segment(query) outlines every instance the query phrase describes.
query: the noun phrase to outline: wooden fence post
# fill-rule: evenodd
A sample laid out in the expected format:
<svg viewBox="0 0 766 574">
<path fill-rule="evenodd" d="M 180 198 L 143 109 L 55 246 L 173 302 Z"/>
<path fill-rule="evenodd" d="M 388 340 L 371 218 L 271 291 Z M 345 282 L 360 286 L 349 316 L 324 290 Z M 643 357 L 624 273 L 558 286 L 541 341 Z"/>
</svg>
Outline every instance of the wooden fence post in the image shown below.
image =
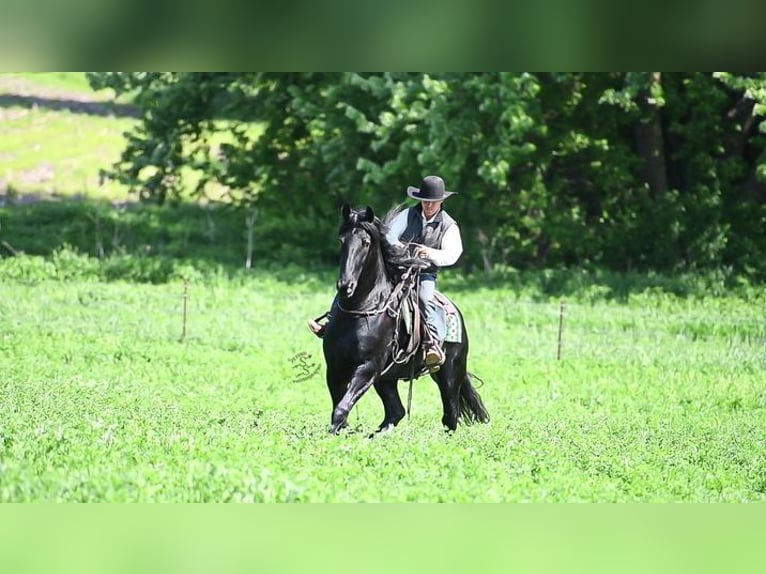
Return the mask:
<svg viewBox="0 0 766 574">
<path fill-rule="evenodd" d="M 182 298 L 183 300 L 183 312 L 182 333 L 180 341 L 183 342 L 185 339 L 187 328 L 187 313 L 188 291 L 188 279 L 184 279 L 184 289 Z"/>
<path fill-rule="evenodd" d="M 562 348 L 563 327 L 564 321 L 565 304 L 562 300 L 560 303 L 559 321 L 558 332 L 557 355 L 557 360 L 561 360 Z"/>
</svg>

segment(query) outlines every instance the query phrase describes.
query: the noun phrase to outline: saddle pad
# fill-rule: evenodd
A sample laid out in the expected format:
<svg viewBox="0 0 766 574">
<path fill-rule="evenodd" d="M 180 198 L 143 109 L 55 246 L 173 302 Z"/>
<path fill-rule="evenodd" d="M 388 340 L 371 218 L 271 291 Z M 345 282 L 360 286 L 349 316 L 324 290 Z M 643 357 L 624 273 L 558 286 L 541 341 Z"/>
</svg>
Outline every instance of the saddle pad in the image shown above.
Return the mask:
<svg viewBox="0 0 766 574">
<path fill-rule="evenodd" d="M 460 315 L 455 305 L 445 296 L 436 290 L 434 298 L 444 317 L 446 327 L 445 342 L 451 342 L 460 343 L 462 339 L 462 328 Z"/>
</svg>

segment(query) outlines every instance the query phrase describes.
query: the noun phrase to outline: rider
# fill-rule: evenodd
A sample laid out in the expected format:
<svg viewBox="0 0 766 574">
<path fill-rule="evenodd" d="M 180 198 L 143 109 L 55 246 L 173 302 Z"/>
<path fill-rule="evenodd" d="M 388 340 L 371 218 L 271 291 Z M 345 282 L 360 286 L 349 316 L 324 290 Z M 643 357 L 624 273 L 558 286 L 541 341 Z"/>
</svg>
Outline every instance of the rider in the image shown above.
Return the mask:
<svg viewBox="0 0 766 574">
<path fill-rule="evenodd" d="M 407 191 L 408 196 L 419 201 L 419 204 L 402 211 L 391 223 L 386 238 L 392 244 L 404 243 L 414 248 L 414 255 L 428 260 L 432 264 L 421 271 L 419 297 L 429 336 L 426 341 L 426 364 L 432 371 L 437 370 L 444 361 L 445 357 L 440 345 L 437 328 L 437 313 L 434 298 L 438 268 L 453 265 L 462 253 L 462 241 L 459 228 L 456 222 L 442 207 L 444 200 L 457 192 L 446 191 L 443 179 L 438 176 L 432 175 L 424 178 L 419 188 L 408 186 Z M 309 329 L 320 338 L 323 334 L 324 326 L 313 320 L 309 320 Z"/>
</svg>

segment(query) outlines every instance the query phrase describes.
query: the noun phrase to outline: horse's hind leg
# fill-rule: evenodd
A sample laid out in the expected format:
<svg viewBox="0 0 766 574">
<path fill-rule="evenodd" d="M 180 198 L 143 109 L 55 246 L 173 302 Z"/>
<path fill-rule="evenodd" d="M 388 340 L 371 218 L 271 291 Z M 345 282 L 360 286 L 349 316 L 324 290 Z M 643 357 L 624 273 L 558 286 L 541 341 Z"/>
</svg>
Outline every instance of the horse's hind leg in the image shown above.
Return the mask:
<svg viewBox="0 0 766 574">
<path fill-rule="evenodd" d="M 466 376 L 465 359 L 461 361 L 454 349 L 448 349 L 445 363 L 437 373 L 431 375 L 436 382 L 439 388 L 443 406 L 443 413 L 442 422 L 447 429 L 451 431 L 456 430 L 460 412 L 460 387 Z"/>
<path fill-rule="evenodd" d="M 389 430 L 394 427 L 401 421 L 405 414 L 405 410 L 401 401 L 397 385 L 397 380 L 380 380 L 375 383 L 374 387 L 382 402 L 384 407 L 384 418 L 376 431 L 379 432 Z"/>
</svg>

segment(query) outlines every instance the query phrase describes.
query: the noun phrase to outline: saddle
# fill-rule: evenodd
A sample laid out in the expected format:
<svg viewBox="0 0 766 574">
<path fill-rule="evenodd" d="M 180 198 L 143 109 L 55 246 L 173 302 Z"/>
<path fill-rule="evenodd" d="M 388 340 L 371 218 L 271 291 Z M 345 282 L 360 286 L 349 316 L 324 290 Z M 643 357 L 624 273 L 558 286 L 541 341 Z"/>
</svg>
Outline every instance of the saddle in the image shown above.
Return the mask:
<svg viewBox="0 0 766 574">
<path fill-rule="evenodd" d="M 389 310 L 389 315 L 397 319 L 393 343 L 393 360 L 384 371 L 385 372 L 396 364 L 406 363 L 415 354 L 423 351 L 423 341 L 431 335 L 427 333 L 427 326 L 422 316 L 418 302 L 417 281 L 403 288 L 404 293 L 398 305 Z M 442 349 L 445 342 L 461 342 L 462 335 L 461 320 L 459 312 L 454 304 L 444 295 L 436 290 L 434 297 L 434 303 L 437 309 L 437 315 L 440 319 L 438 327 L 437 339 Z M 427 368 L 416 375 L 425 374 Z"/>
<path fill-rule="evenodd" d="M 452 301 L 439 291 L 435 291 L 434 300 L 440 320 L 438 339 L 442 342 L 453 342 L 458 343 L 462 341 L 461 317 L 459 311 Z M 417 293 L 413 292 L 404 302 L 405 306 L 400 316 L 400 321 L 403 325 L 405 332 L 412 336 L 419 336 L 422 341 L 426 334 L 426 327 L 419 310 Z M 415 323 L 419 320 L 420 324 Z"/>
</svg>

